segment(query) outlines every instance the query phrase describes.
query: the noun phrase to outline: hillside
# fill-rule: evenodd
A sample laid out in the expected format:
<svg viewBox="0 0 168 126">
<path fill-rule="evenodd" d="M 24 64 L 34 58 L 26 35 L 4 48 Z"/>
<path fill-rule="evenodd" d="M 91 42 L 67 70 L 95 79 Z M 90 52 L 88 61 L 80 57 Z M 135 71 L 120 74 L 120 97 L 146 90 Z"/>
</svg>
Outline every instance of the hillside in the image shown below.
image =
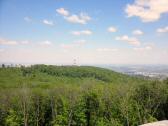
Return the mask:
<svg viewBox="0 0 168 126">
<path fill-rule="evenodd" d="M 168 119 L 168 80 L 162 81 L 146 80 L 139 78 L 133 77 L 102 68 L 87 66 L 60 66 L 34 65 L 30 67 L 10 68 L 0 68 L 0 125 L 15 126 L 28 126 L 26 125 L 35 126 L 33 125 L 41 126 L 45 125 L 46 126 L 96 126 L 134 126 L 148 122 L 165 119 Z"/>
<path fill-rule="evenodd" d="M 80 83 L 86 81 L 91 80 L 96 82 L 94 83 L 101 83 L 116 84 L 131 83 L 148 82 L 148 81 L 141 79 L 140 79 L 112 71 L 107 69 L 95 67 L 87 66 L 55 66 L 39 65 L 35 65 L 30 67 L 12 68 L 1 68 L 0 71 L 0 78 L 1 78 L 0 82 L 0 86 L 5 87 L 14 87 L 21 84 L 26 82 L 28 85 L 26 86 L 32 86 L 32 85 L 36 86 L 40 86 L 44 85 L 53 86 L 61 83 L 63 84 L 68 82 L 70 84 L 82 84 Z"/>
</svg>

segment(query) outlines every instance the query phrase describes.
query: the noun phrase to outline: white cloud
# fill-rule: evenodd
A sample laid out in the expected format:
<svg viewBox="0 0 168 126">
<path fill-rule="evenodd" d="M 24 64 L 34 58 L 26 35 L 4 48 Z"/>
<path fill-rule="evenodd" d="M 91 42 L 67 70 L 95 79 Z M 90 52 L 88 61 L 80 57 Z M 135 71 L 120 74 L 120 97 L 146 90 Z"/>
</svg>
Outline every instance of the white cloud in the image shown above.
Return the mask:
<svg viewBox="0 0 168 126">
<path fill-rule="evenodd" d="M 64 49 L 71 49 L 76 47 L 80 47 L 86 43 L 86 40 L 79 40 L 75 41 L 73 43 L 67 44 L 61 44 L 60 47 Z"/>
<path fill-rule="evenodd" d="M 151 22 L 156 21 L 160 19 L 161 15 L 168 12 L 168 0 L 134 0 L 136 1 L 132 4 L 127 4 L 125 11 L 127 13 L 128 17 L 131 17 L 136 16 L 140 18 L 143 22 Z"/>
<path fill-rule="evenodd" d="M 108 30 L 110 32 L 116 32 L 117 30 L 117 28 L 113 27 L 109 27 Z"/>
<path fill-rule="evenodd" d="M 24 20 L 27 22 L 31 22 L 33 20 L 29 17 L 24 17 Z"/>
<path fill-rule="evenodd" d="M 27 40 L 21 41 L 10 40 L 6 39 L 0 38 L 0 45 L 13 46 L 20 45 L 24 46 L 29 45 L 31 44 L 30 41 Z M 52 45 L 52 42 L 51 42 L 47 40 L 46 41 L 42 41 L 38 43 L 37 45 L 48 46 Z M 34 45 L 36 45 L 36 44 L 32 44 Z"/>
<path fill-rule="evenodd" d="M 21 44 L 26 45 L 30 43 L 28 40 L 23 40 L 25 41 L 21 41 Z"/>
<path fill-rule="evenodd" d="M 143 35 L 144 33 L 140 30 L 136 29 L 138 30 L 134 30 L 133 33 L 135 35 Z"/>
<path fill-rule="evenodd" d="M 153 47 L 151 46 L 144 46 L 146 47 L 134 48 L 133 49 L 133 50 L 138 51 L 148 51 L 153 49 Z"/>
<path fill-rule="evenodd" d="M 56 9 L 56 12 L 64 16 L 68 16 L 69 15 L 69 11 L 67 11 L 67 10 L 63 8 L 58 8 L 60 9 Z"/>
<path fill-rule="evenodd" d="M 52 26 L 54 25 L 53 21 L 51 21 L 44 19 L 43 22 L 44 24 Z"/>
<path fill-rule="evenodd" d="M 11 46 L 19 44 L 18 43 L 17 41 L 12 40 L 8 40 L 1 38 L 0 39 L 0 45 L 10 45 Z"/>
<path fill-rule="evenodd" d="M 72 34 L 77 36 L 84 35 L 89 35 L 93 34 L 93 32 L 89 30 L 84 30 L 82 31 L 73 31 Z"/>
<path fill-rule="evenodd" d="M 10 40 L 6 39 L 0 38 L 0 45 L 6 45 L 10 46 L 19 45 L 26 45 L 30 44 L 30 41 L 27 40 L 21 41 Z"/>
<path fill-rule="evenodd" d="M 127 42 L 128 43 L 132 45 L 139 46 L 141 44 L 139 40 L 138 39 L 133 37 L 129 37 L 126 35 L 122 36 L 116 37 L 116 40 L 121 41 Z"/>
<path fill-rule="evenodd" d="M 40 42 L 40 45 L 47 46 L 53 45 L 52 44 L 52 42 L 51 42 L 47 40 L 45 41 Z"/>
<path fill-rule="evenodd" d="M 99 49 L 95 49 L 99 52 L 115 52 L 119 50 L 115 48 L 97 48 Z"/>
<path fill-rule="evenodd" d="M 80 15 L 72 14 L 74 15 L 64 17 L 68 22 L 75 23 L 84 24 L 88 24 L 86 23 L 92 19 L 86 14 L 82 13 Z"/>
<path fill-rule="evenodd" d="M 60 8 L 56 10 L 57 12 L 57 13 L 61 14 L 64 18 L 66 20 L 69 22 L 73 23 L 86 24 L 87 24 L 87 22 L 91 20 L 91 17 L 87 15 L 89 14 L 83 13 L 78 14 L 80 15 L 74 14 L 70 14 L 70 12 L 69 11 L 64 9 L 65 8 Z"/>
<path fill-rule="evenodd" d="M 157 31 L 159 33 L 164 33 L 168 32 L 168 26 L 167 26 L 163 28 L 158 28 Z"/>
<path fill-rule="evenodd" d="M 91 18 L 87 13 L 83 13 L 81 12 L 79 16 L 80 18 L 86 22 L 91 20 Z"/>
<path fill-rule="evenodd" d="M 78 40 L 73 42 L 75 43 L 73 44 L 80 45 L 84 45 L 86 42 L 86 40 Z"/>
</svg>

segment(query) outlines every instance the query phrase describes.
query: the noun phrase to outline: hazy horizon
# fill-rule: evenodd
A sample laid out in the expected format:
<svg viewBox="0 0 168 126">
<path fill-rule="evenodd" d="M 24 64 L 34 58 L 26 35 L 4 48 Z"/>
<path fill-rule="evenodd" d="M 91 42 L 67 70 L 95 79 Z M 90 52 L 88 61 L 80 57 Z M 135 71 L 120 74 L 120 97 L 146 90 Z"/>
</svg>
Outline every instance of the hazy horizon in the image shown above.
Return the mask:
<svg viewBox="0 0 168 126">
<path fill-rule="evenodd" d="M 125 64 L 119 63 L 121 64 L 117 63 L 119 64 L 115 63 L 117 64 L 97 64 L 99 63 L 95 64 L 97 63 L 93 64 L 92 63 L 88 64 L 90 63 L 85 63 L 81 64 L 76 62 L 77 63 L 72 62 L 68 63 L 60 63 L 62 62 L 58 63 L 59 62 L 55 63 L 40 62 L 0 62 L 0 65 L 4 64 L 9 65 L 37 65 L 41 64 L 48 65 L 57 65 L 55 66 L 59 65 L 57 66 L 64 65 L 62 66 L 66 65 L 64 66 L 69 65 L 67 66 L 71 65 L 70 66 L 72 65 L 83 66 L 87 65 L 85 66 L 168 66 L 168 64 Z"/>
</svg>

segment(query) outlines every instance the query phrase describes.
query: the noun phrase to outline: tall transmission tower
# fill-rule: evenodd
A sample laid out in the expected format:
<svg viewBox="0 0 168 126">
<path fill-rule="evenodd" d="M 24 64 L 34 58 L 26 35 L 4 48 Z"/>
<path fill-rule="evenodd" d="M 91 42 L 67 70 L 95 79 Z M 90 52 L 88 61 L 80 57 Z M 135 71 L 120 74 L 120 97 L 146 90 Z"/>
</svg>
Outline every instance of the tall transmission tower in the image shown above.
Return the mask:
<svg viewBox="0 0 168 126">
<path fill-rule="evenodd" d="M 77 65 L 77 63 L 75 62 L 77 62 L 75 58 L 73 61 L 73 65 Z"/>
</svg>

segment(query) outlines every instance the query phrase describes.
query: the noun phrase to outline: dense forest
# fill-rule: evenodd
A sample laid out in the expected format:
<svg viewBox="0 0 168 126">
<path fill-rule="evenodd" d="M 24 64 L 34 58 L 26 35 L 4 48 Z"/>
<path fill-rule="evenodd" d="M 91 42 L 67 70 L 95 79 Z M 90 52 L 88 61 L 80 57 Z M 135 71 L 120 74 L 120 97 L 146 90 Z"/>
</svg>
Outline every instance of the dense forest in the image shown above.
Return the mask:
<svg viewBox="0 0 168 126">
<path fill-rule="evenodd" d="M 34 65 L 29 67 L 4 67 L 0 68 L 0 126 L 135 126 L 149 122 L 160 120 L 168 119 L 168 79 L 162 81 L 133 77 L 119 73 L 106 69 L 96 67 L 84 66 L 62 66 L 40 65 Z"/>
</svg>

